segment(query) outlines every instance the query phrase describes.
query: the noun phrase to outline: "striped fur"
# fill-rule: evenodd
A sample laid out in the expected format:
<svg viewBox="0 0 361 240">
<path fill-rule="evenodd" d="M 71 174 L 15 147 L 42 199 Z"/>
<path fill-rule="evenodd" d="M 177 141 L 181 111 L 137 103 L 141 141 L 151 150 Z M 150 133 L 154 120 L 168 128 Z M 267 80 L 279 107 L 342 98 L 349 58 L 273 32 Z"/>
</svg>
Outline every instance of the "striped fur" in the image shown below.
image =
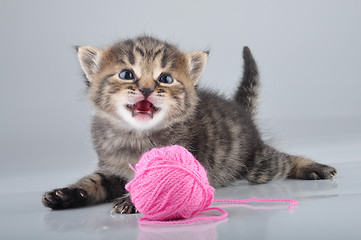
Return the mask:
<svg viewBox="0 0 361 240">
<path fill-rule="evenodd" d="M 237 179 L 245 179 L 253 183 L 263 183 L 282 178 L 313 179 L 329 179 L 337 172 L 334 168 L 303 158 L 280 152 L 263 142 L 253 120 L 255 112 L 259 82 L 258 71 L 250 50 L 246 47 L 243 52 L 244 62 L 244 75 L 233 100 L 228 100 L 214 92 L 198 88 L 197 84 L 206 64 L 208 53 L 202 52 L 186 53 L 171 44 L 146 36 L 122 41 L 104 50 L 86 46 L 78 48 L 79 61 L 87 79 L 89 97 L 96 110 L 92 126 L 93 144 L 99 158 L 99 167 L 96 172 L 82 178 L 76 183 L 65 188 L 57 189 L 44 194 L 42 204 L 53 209 L 71 208 L 118 199 L 113 211 L 124 213 L 136 213 L 123 186 L 134 176 L 128 164 L 135 165 L 142 154 L 152 148 L 176 144 L 186 147 L 202 164 L 207 170 L 211 185 L 215 187 L 227 186 Z M 124 79 L 118 74 L 125 70 L 130 71 L 135 76 L 131 79 Z M 165 73 L 174 80 L 166 83 L 160 79 Z M 145 101 L 147 104 L 139 108 Z"/>
</svg>

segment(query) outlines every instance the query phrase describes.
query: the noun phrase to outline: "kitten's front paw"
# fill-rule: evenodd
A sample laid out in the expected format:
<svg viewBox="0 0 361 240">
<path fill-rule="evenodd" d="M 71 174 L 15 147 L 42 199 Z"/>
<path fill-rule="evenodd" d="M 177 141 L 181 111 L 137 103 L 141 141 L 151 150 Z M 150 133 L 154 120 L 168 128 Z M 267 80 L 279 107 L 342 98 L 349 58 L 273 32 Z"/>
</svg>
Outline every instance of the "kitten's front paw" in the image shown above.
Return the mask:
<svg viewBox="0 0 361 240">
<path fill-rule="evenodd" d="M 87 192 L 81 189 L 77 188 L 64 188 L 60 189 L 56 189 L 52 191 L 48 192 L 43 195 L 42 200 L 43 205 L 50 208 L 55 210 L 59 209 L 63 209 L 83 206 L 87 204 L 88 200 L 88 196 Z"/>
<path fill-rule="evenodd" d="M 330 166 L 322 164 L 316 163 L 312 163 L 314 164 L 310 164 L 304 167 L 301 172 L 300 171 L 301 177 L 299 178 L 313 180 L 326 179 L 330 179 L 334 177 L 337 173 L 336 169 Z"/>
<path fill-rule="evenodd" d="M 112 213 L 128 214 L 139 213 L 136 209 L 131 201 L 130 197 L 128 196 L 126 196 L 121 198 L 116 201 L 111 212 Z"/>
</svg>

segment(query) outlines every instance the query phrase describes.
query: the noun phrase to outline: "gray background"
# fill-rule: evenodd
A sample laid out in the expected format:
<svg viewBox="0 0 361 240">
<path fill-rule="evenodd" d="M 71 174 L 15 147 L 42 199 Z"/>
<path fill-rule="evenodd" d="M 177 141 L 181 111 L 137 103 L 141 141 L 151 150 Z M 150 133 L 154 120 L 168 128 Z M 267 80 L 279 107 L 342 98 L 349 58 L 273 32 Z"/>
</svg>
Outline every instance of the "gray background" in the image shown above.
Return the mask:
<svg viewBox="0 0 361 240">
<path fill-rule="evenodd" d="M 1 165 L 0 172 L 1 188 L 13 192 L 25 190 L 43 191 L 70 183 L 95 168 L 97 159 L 92 149 L 89 131 L 92 109 L 85 96 L 85 87 L 73 45 L 90 45 L 101 48 L 121 39 L 145 33 L 173 42 L 186 51 L 210 49 L 211 53 L 206 71 L 201 80 L 201 85 L 215 89 L 230 96 L 237 86 L 242 64 L 241 54 L 242 46 L 247 45 L 251 48 L 260 68 L 262 85 L 258 122 L 265 137 L 282 149 L 310 155 L 319 161 L 329 163 L 326 155 L 319 154 L 313 143 L 318 142 L 317 148 L 322 148 L 322 143 L 328 143 L 327 147 L 333 146 L 336 162 L 360 161 L 359 157 L 348 153 L 350 148 L 358 148 L 361 137 L 361 94 L 361 1 L 197 1 L 193 0 L 171 1 L 31 1 L 0 0 L 0 81 L 0 155 Z"/>
</svg>

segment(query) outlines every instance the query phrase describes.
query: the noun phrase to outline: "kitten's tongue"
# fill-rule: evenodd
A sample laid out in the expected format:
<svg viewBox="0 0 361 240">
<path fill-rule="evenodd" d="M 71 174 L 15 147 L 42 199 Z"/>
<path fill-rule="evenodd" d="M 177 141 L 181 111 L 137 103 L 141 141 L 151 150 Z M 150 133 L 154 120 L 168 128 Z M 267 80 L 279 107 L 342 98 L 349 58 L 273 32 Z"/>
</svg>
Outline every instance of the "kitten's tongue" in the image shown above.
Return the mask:
<svg viewBox="0 0 361 240">
<path fill-rule="evenodd" d="M 138 111 L 143 112 L 147 112 L 151 110 L 152 104 L 152 103 L 146 100 L 142 100 L 144 101 L 137 102 L 135 105 L 135 109 Z"/>
</svg>

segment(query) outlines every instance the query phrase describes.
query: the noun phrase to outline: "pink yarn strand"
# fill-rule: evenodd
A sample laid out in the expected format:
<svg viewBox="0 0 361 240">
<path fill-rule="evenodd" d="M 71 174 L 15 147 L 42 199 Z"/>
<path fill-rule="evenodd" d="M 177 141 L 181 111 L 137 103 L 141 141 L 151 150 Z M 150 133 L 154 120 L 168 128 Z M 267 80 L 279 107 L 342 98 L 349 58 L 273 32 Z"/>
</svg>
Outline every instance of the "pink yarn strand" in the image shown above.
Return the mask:
<svg viewBox="0 0 361 240">
<path fill-rule="evenodd" d="M 162 221 L 150 220 L 146 218 L 143 218 L 139 219 L 139 224 L 142 225 L 181 225 L 188 224 L 201 221 L 205 221 L 222 220 L 228 217 L 228 212 L 222 209 L 217 207 L 212 207 L 214 208 L 208 208 L 203 210 L 202 212 L 207 211 L 215 210 L 221 212 L 222 214 L 218 216 L 195 217 L 193 218 L 182 220 L 176 220 Z"/>
<path fill-rule="evenodd" d="M 142 225 L 181 225 L 188 224 L 201 221 L 222 220 L 228 217 L 228 212 L 218 207 L 213 207 L 211 208 L 207 208 L 202 211 L 203 212 L 205 211 L 216 210 L 222 213 L 222 215 L 217 216 L 197 217 L 189 219 L 181 220 L 160 221 L 152 220 L 145 218 L 143 218 L 139 219 L 139 224 Z M 213 200 L 214 202 L 223 203 L 238 203 L 261 202 L 288 202 L 289 204 L 288 209 L 291 210 L 298 206 L 298 201 L 291 199 L 269 199 L 253 198 L 249 198 L 251 199 L 237 200 L 216 200 L 218 199 Z M 269 209 L 265 207 L 253 207 L 245 205 L 240 204 L 235 206 L 240 207 L 244 207 L 257 210 L 265 209 Z M 275 208 L 273 209 L 277 209 L 279 208 Z"/>
<path fill-rule="evenodd" d="M 214 200 L 214 202 L 225 203 L 241 203 L 258 202 L 289 202 L 289 207 L 288 207 L 290 210 L 298 205 L 298 201 L 291 199 L 269 199 L 253 198 L 249 198 L 251 199 L 237 200 Z"/>
</svg>

